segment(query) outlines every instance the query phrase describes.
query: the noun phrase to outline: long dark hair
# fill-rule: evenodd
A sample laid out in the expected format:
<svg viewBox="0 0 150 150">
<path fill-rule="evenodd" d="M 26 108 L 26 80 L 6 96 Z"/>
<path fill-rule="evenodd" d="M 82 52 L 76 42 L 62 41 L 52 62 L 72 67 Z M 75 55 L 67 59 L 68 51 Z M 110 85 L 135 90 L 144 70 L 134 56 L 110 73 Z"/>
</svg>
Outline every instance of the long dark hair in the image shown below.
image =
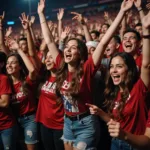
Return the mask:
<svg viewBox="0 0 150 150">
<path fill-rule="evenodd" d="M 126 102 L 127 99 L 129 95 L 129 93 L 132 89 L 134 85 L 137 81 L 139 77 L 139 75 L 137 67 L 134 59 L 133 56 L 128 53 L 124 52 L 120 52 L 115 54 L 111 57 L 109 68 L 110 70 L 110 66 L 112 59 L 118 56 L 122 58 L 124 61 L 127 67 L 128 71 L 127 76 L 125 80 L 122 84 L 123 88 L 123 92 L 121 94 L 121 99 L 119 107 L 118 108 L 117 107 L 119 115 L 117 116 L 122 117 L 122 111 Z M 112 111 L 115 105 L 114 100 L 115 100 L 120 89 L 119 90 L 119 86 L 114 85 L 113 82 L 112 77 L 111 79 L 110 73 L 108 79 L 106 83 L 105 96 L 105 104 L 107 108 L 110 115 L 112 116 Z"/>
<path fill-rule="evenodd" d="M 18 53 L 12 53 L 8 55 L 7 58 L 7 62 L 10 56 L 11 58 L 12 56 L 16 57 L 21 68 L 20 70 L 20 74 L 19 79 L 22 83 L 21 89 L 20 90 L 26 95 L 27 95 L 29 91 L 29 87 L 26 81 L 26 78 L 28 74 L 28 71 L 22 59 Z M 14 90 L 13 85 L 13 81 L 11 77 L 11 75 L 8 75 L 9 78 L 12 86 L 12 90 Z"/>
<path fill-rule="evenodd" d="M 77 41 L 78 45 L 78 48 L 80 57 L 78 62 L 77 63 L 76 69 L 72 77 L 71 86 L 70 84 L 69 91 L 69 95 L 72 96 L 73 105 L 74 103 L 75 105 L 75 101 L 79 99 L 80 80 L 84 73 L 83 68 L 84 62 L 87 60 L 88 56 L 87 48 L 85 44 L 85 43 L 80 40 L 75 38 L 73 38 L 69 39 L 66 43 L 67 43 L 72 40 L 73 40 Z M 56 86 L 56 93 L 58 97 L 59 98 L 61 97 L 60 93 L 62 86 L 63 83 L 67 77 L 68 73 L 68 67 L 67 63 L 66 63 L 63 61 L 60 67 L 57 72 L 56 83 L 57 83 Z"/>
</svg>

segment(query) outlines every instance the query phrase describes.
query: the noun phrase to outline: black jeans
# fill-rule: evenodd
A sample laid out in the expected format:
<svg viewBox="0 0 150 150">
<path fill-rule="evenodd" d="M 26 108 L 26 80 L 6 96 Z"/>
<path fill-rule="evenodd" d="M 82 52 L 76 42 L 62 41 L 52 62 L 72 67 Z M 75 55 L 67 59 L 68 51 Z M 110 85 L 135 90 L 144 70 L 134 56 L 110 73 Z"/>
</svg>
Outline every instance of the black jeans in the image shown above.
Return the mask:
<svg viewBox="0 0 150 150">
<path fill-rule="evenodd" d="M 45 127 L 43 124 L 40 124 L 40 127 L 41 139 L 44 146 L 45 150 L 64 150 L 64 147 L 63 140 L 59 139 L 61 138 L 63 134 L 63 130 L 53 129 Z"/>
</svg>

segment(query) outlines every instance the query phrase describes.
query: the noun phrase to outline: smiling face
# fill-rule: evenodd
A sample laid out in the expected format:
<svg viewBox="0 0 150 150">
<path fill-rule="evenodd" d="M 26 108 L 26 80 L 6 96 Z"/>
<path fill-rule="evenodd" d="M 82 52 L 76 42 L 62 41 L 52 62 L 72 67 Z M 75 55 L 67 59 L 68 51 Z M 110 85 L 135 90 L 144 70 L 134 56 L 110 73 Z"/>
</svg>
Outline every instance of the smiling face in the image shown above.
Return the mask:
<svg viewBox="0 0 150 150">
<path fill-rule="evenodd" d="M 107 47 L 105 51 L 105 53 L 107 57 L 111 57 L 118 49 L 119 48 L 119 44 L 116 42 L 114 38 L 112 38 Z"/>
<path fill-rule="evenodd" d="M 54 61 L 50 52 L 48 52 L 46 57 L 45 62 L 47 70 L 51 70 L 54 69 L 54 64 L 55 66 Z"/>
<path fill-rule="evenodd" d="M 80 56 L 79 53 L 78 44 L 76 40 L 70 40 L 66 45 L 64 51 L 64 59 L 66 63 L 71 64 L 77 64 L 75 63 L 79 60 Z"/>
<path fill-rule="evenodd" d="M 122 44 L 123 44 L 123 48 L 125 52 L 130 53 L 133 55 L 135 54 L 138 49 L 139 43 L 137 39 L 136 34 L 132 32 L 128 32 L 124 34 Z"/>
<path fill-rule="evenodd" d="M 21 68 L 17 59 L 15 56 L 10 56 L 7 61 L 6 66 L 7 73 L 10 75 L 18 74 L 20 72 Z"/>
<path fill-rule="evenodd" d="M 112 80 L 115 86 L 116 85 L 118 85 L 121 89 L 121 85 L 125 80 L 127 76 L 128 70 L 127 66 L 124 61 L 120 56 L 118 56 L 114 57 L 111 61 L 110 66 L 110 73 Z"/>
<path fill-rule="evenodd" d="M 27 41 L 25 40 L 20 40 L 19 43 L 19 47 L 20 47 L 22 51 L 26 53 L 28 50 Z"/>
</svg>

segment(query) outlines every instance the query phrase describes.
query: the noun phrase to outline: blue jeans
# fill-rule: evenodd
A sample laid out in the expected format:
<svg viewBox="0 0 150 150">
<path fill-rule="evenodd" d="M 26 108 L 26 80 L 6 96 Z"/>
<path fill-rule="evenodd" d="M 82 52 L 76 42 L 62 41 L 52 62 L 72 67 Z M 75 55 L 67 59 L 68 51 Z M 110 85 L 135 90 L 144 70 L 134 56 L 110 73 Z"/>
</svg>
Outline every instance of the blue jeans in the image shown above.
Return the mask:
<svg viewBox="0 0 150 150">
<path fill-rule="evenodd" d="M 41 139 L 44 146 L 45 150 L 64 150 L 64 145 L 62 140 L 61 139 L 61 138 L 63 134 L 63 130 L 62 129 L 58 130 L 60 129 L 53 129 L 45 127 L 43 124 L 40 124 Z"/>
<path fill-rule="evenodd" d="M 0 130 L 0 150 L 2 149 L 6 150 L 10 149 L 8 150 L 16 150 L 16 146 L 17 136 L 17 126 L 13 126 L 12 128 L 9 128 L 5 130 Z"/>
<path fill-rule="evenodd" d="M 36 144 L 38 141 L 38 135 L 37 131 L 38 133 L 37 127 L 37 123 L 35 121 L 35 114 L 31 114 L 33 115 L 25 115 L 21 117 L 18 117 L 18 119 L 19 127 L 22 129 L 19 131 L 22 131 L 23 129 L 25 142 L 27 144 Z"/>
<path fill-rule="evenodd" d="M 64 126 L 63 137 L 64 143 L 70 142 L 68 143 L 73 144 L 73 147 L 75 147 L 80 150 L 95 150 L 96 148 L 96 124 L 95 116 L 91 115 L 88 116 L 83 118 L 79 120 L 73 121 L 66 117 L 64 119 Z"/>
<path fill-rule="evenodd" d="M 111 144 L 111 150 L 137 150 L 135 149 L 131 146 L 131 145 L 124 141 L 120 140 L 116 138 L 113 138 Z"/>
</svg>

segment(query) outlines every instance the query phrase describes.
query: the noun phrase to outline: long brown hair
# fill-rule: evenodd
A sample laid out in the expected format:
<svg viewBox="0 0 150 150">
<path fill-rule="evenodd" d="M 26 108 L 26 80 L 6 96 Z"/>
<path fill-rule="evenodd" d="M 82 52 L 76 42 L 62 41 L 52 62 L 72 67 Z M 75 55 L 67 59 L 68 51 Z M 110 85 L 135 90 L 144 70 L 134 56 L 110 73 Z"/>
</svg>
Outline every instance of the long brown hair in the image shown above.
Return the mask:
<svg viewBox="0 0 150 150">
<path fill-rule="evenodd" d="M 110 65 L 113 58 L 118 56 L 122 58 L 124 61 L 127 67 L 128 71 L 127 76 L 125 80 L 122 84 L 123 90 L 123 92 L 121 92 L 121 98 L 119 106 L 117 109 L 118 109 L 118 114 L 119 118 L 122 118 L 122 111 L 124 108 L 126 101 L 129 96 L 129 94 L 137 80 L 138 80 L 139 76 L 138 70 L 134 59 L 131 55 L 125 52 L 120 52 L 122 53 L 117 53 L 113 55 L 110 61 L 109 68 L 110 70 Z M 112 77 L 111 79 L 110 73 L 108 79 L 106 83 L 106 88 L 104 93 L 105 95 L 105 103 L 104 103 L 108 110 L 108 112 L 113 118 L 112 114 L 112 111 L 115 105 L 114 99 L 115 100 L 120 89 L 119 86 L 114 85 L 113 82 Z"/>
<path fill-rule="evenodd" d="M 9 58 L 9 57 L 13 56 L 17 58 L 19 65 L 21 66 L 19 80 L 21 81 L 22 85 L 20 89 L 20 91 L 22 91 L 26 96 L 28 94 L 29 90 L 29 86 L 26 81 L 26 78 L 28 74 L 28 71 L 22 59 L 18 53 L 12 53 L 7 56 L 7 61 Z M 10 75 L 8 75 L 8 76 L 10 80 L 13 92 L 14 92 L 13 83 L 12 79 Z"/>
<path fill-rule="evenodd" d="M 72 98 L 73 104 L 75 104 L 75 101 L 78 100 L 79 100 L 79 94 L 80 84 L 80 80 L 84 73 L 83 68 L 84 62 L 87 60 L 88 56 L 87 48 L 85 44 L 86 43 L 84 43 L 78 39 L 74 38 L 69 39 L 66 43 L 67 43 L 72 40 L 73 40 L 77 41 L 78 45 L 78 48 L 80 57 L 78 62 L 77 63 L 77 64 L 74 74 L 73 73 L 71 84 L 69 88 L 69 94 Z M 62 85 L 66 78 L 67 78 L 68 72 L 68 67 L 67 63 L 66 63 L 63 61 L 60 67 L 60 69 L 58 69 L 56 79 L 56 93 L 59 98 L 61 97 L 60 90 L 61 92 Z"/>
</svg>

